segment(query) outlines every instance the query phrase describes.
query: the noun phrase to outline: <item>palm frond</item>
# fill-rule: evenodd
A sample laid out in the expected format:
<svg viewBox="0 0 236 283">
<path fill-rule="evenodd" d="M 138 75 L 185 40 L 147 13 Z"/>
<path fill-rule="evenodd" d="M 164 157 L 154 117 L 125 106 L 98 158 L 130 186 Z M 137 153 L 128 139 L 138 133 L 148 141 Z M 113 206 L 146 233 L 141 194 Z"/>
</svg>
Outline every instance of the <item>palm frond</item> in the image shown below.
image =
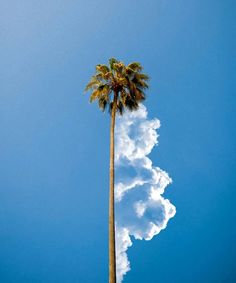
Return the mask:
<svg viewBox="0 0 236 283">
<path fill-rule="evenodd" d="M 113 65 L 113 70 L 120 74 L 123 74 L 125 69 L 125 66 L 123 62 L 119 62 L 117 63 L 113 63 L 112 67 Z"/>
<path fill-rule="evenodd" d="M 110 70 L 107 65 L 98 64 L 96 67 L 96 71 L 101 73 L 104 74 L 105 74 L 110 71 Z"/>
<path fill-rule="evenodd" d="M 120 100 L 124 106 L 125 108 L 127 96 L 129 95 L 125 90 L 124 88 L 121 92 L 120 96 Z"/>
<path fill-rule="evenodd" d="M 132 80 L 132 81 L 137 87 L 144 88 L 144 89 L 148 88 L 148 84 L 146 83 L 144 79 L 140 79 L 139 74 L 135 74 Z"/>
<path fill-rule="evenodd" d="M 117 111 L 118 111 L 120 115 L 122 115 L 124 110 L 124 106 L 122 102 L 120 101 L 118 101 L 117 107 Z"/>
<path fill-rule="evenodd" d="M 136 78 L 141 80 L 148 81 L 149 80 L 149 76 L 143 73 L 136 73 L 135 76 L 138 77 Z"/>
<path fill-rule="evenodd" d="M 95 88 L 96 86 L 100 84 L 100 80 L 96 77 L 94 75 L 86 86 L 85 88 L 85 92 L 86 92 L 91 89 Z"/>
<path fill-rule="evenodd" d="M 110 58 L 109 61 L 110 69 L 113 70 L 114 70 L 113 64 L 114 65 L 116 63 L 118 63 L 118 60 L 114 58 Z"/>
<path fill-rule="evenodd" d="M 139 108 L 137 107 L 139 106 L 137 101 L 136 101 L 130 97 L 127 97 L 126 102 L 126 106 L 125 104 L 126 108 L 127 108 L 131 111 L 133 111 Z"/>
<path fill-rule="evenodd" d="M 146 99 L 146 95 L 145 94 L 140 88 L 136 88 L 135 97 L 138 102 L 144 101 Z"/>
<path fill-rule="evenodd" d="M 104 95 L 103 94 L 100 98 L 99 96 L 98 102 L 99 108 L 104 112 L 109 102 L 109 100 L 108 96 Z"/>
<path fill-rule="evenodd" d="M 108 110 L 110 115 L 112 113 L 113 103 L 113 101 L 109 103 L 109 109 Z"/>
<path fill-rule="evenodd" d="M 97 89 L 93 91 L 90 97 L 90 102 L 92 102 L 97 99 L 102 95 L 102 92 L 99 90 Z"/>
<path fill-rule="evenodd" d="M 133 62 L 129 64 L 128 65 L 126 68 L 126 69 L 128 73 L 139 72 L 142 70 L 142 67 L 140 63 L 136 62 Z"/>
</svg>

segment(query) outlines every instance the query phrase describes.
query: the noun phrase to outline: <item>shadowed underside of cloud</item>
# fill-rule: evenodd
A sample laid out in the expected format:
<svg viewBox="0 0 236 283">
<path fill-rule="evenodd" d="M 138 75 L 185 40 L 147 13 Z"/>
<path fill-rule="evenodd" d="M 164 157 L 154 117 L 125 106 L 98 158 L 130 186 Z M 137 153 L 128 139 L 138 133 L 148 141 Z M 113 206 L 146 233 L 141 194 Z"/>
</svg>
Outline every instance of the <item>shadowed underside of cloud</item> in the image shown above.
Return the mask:
<svg viewBox="0 0 236 283">
<path fill-rule="evenodd" d="M 162 196 L 165 190 L 166 186 L 172 182 L 167 173 L 159 168 L 152 165 L 152 161 L 147 156 L 158 142 L 158 135 L 156 130 L 160 127 L 160 123 L 159 119 L 147 120 L 147 111 L 144 105 L 140 105 L 140 108 L 134 112 L 126 112 L 122 117 L 118 117 L 115 132 L 115 142 L 116 150 L 115 159 L 116 175 L 115 190 L 116 212 L 116 245 L 117 277 L 118 283 L 122 282 L 124 276 L 130 269 L 130 264 L 127 255 L 127 250 L 132 244 L 130 236 L 132 236 L 136 239 L 140 239 L 150 240 L 162 230 L 166 228 L 168 220 L 175 215 L 176 211 L 175 207 L 169 201 Z"/>
</svg>

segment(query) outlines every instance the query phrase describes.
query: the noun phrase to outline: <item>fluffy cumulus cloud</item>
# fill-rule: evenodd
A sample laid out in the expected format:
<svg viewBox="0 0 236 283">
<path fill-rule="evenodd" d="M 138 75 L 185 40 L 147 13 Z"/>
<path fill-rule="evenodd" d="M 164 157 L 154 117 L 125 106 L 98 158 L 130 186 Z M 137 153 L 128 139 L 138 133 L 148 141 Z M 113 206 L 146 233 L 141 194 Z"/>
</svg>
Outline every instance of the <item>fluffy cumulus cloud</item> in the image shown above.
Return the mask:
<svg viewBox="0 0 236 283">
<path fill-rule="evenodd" d="M 158 144 L 158 137 L 157 130 L 160 126 L 160 121 L 157 119 L 147 120 L 147 111 L 144 105 L 141 105 L 138 111 L 125 113 L 122 117 L 117 118 L 115 134 L 115 140 L 116 152 L 115 157 L 116 175 L 115 190 L 116 212 L 116 239 L 117 275 L 118 283 L 122 282 L 124 276 L 130 269 L 130 263 L 127 256 L 127 249 L 132 245 L 131 236 L 137 239 L 150 240 L 162 230 L 166 228 L 168 220 L 175 215 L 176 210 L 169 200 L 163 197 L 164 190 L 172 181 L 168 174 L 158 167 L 153 166 L 151 159 L 148 156 L 154 146 Z"/>
</svg>

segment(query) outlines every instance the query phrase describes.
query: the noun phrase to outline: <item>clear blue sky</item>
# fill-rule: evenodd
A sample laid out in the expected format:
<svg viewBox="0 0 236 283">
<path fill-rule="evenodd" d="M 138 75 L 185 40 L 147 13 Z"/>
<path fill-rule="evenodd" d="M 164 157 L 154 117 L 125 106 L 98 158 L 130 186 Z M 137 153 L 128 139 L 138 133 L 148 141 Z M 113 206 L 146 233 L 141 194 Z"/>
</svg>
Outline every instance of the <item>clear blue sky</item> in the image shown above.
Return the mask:
<svg viewBox="0 0 236 283">
<path fill-rule="evenodd" d="M 107 241 L 109 116 L 101 113 L 95 105 L 90 105 L 83 89 L 97 63 L 104 63 L 113 56 L 126 62 L 140 61 L 151 78 L 151 85 L 146 103 L 150 118 L 158 117 L 161 121 L 159 147 L 152 152 L 151 157 L 155 165 L 169 172 L 174 181 L 165 194 L 177 208 L 177 215 L 170 221 L 166 230 L 149 242 L 137 241 L 129 251 L 132 269 L 125 278 L 124 283 L 224 283 L 232 283 L 236 281 L 235 263 L 236 259 L 235 192 L 235 64 L 236 35 L 235 30 L 235 0 L 204 0 L 90 1 L 62 1 L 4 0 L 0 2 L 1 23 L 0 150 L 0 280 L 4 283 L 82 283 L 107 282 Z"/>
</svg>

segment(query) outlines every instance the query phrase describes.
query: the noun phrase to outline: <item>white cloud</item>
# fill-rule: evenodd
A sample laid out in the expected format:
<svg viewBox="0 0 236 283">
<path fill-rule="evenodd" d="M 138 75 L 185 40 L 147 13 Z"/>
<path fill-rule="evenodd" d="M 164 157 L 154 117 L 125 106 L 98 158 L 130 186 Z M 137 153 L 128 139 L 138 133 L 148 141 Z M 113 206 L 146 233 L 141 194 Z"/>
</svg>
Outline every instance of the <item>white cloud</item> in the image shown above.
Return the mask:
<svg viewBox="0 0 236 283">
<path fill-rule="evenodd" d="M 132 245 L 132 242 L 129 235 L 129 231 L 127 228 L 116 226 L 116 265 L 117 271 L 116 269 L 117 277 L 117 283 L 122 282 L 123 278 L 123 277 L 130 269 L 130 263 L 126 252 L 128 248 Z"/>
<path fill-rule="evenodd" d="M 151 152 L 154 146 L 158 144 L 158 135 L 156 130 L 160 127 L 160 121 L 157 119 L 147 120 L 147 111 L 144 105 L 140 105 L 140 108 L 134 112 L 126 112 L 122 117 L 118 117 L 115 132 L 115 141 L 116 151 L 115 155 L 116 177 L 115 191 L 116 207 L 116 242 L 117 264 L 117 279 L 118 283 L 122 282 L 124 276 L 130 269 L 130 264 L 127 255 L 127 250 L 132 244 L 130 236 L 132 236 L 136 239 L 140 239 L 150 240 L 162 230 L 166 228 L 168 220 L 175 215 L 176 211 L 175 207 L 169 201 L 162 196 L 167 185 L 173 182 L 166 172 L 157 167 L 153 167 L 151 159 L 147 155 Z"/>
</svg>

